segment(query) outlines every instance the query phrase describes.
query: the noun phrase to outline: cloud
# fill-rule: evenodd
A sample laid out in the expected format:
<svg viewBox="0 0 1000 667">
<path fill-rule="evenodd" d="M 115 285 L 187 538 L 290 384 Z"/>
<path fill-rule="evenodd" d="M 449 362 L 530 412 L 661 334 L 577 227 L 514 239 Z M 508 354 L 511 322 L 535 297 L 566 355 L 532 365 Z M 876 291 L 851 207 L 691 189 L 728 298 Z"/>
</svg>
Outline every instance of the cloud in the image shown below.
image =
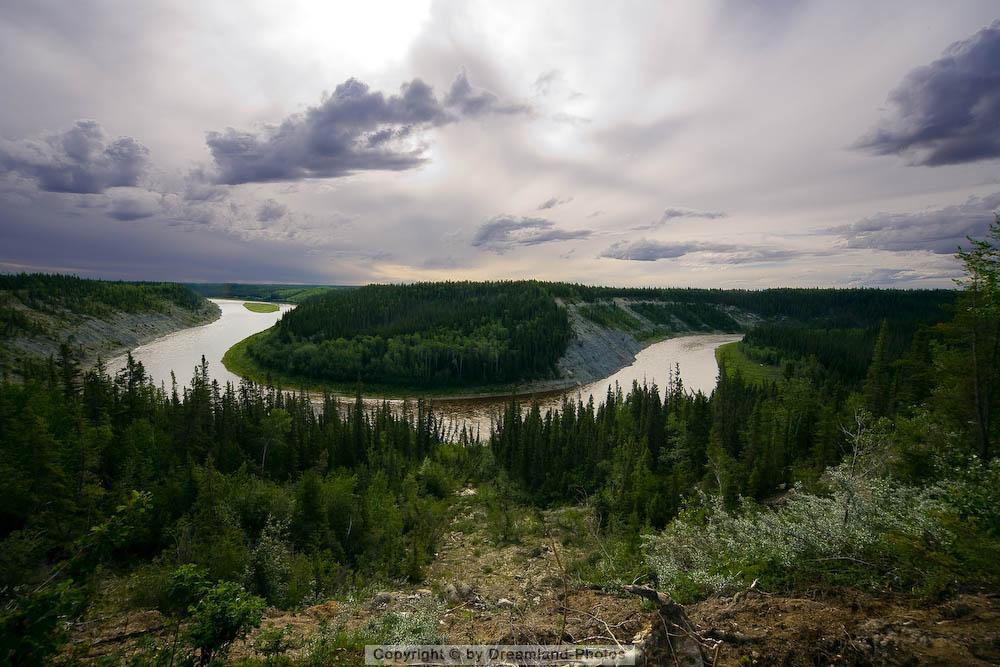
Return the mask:
<svg viewBox="0 0 1000 667">
<path fill-rule="evenodd" d="M 0 172 L 15 173 L 35 181 L 41 190 L 51 192 L 97 194 L 105 192 L 108 188 L 122 186 L 136 186 L 146 169 L 149 150 L 133 138 L 122 137 L 109 142 L 101 125 L 94 120 L 77 120 L 73 127 L 62 132 L 47 133 L 41 137 L 16 141 L 0 140 Z"/>
<path fill-rule="evenodd" d="M 746 246 L 705 242 L 662 242 L 644 239 L 633 241 L 619 241 L 602 252 L 598 257 L 622 260 L 650 262 L 662 259 L 674 259 L 697 253 L 710 253 L 717 256 L 712 260 L 728 264 L 744 264 L 777 261 L 801 257 L 803 253 L 794 250 L 766 248 L 755 246 Z"/>
<path fill-rule="evenodd" d="M 185 200 L 191 202 L 219 202 L 227 198 L 230 191 L 225 187 L 211 183 L 212 177 L 202 166 L 190 170 L 185 178 L 182 195 Z"/>
<path fill-rule="evenodd" d="M 1000 21 L 996 21 L 966 40 L 952 44 L 938 60 L 910 72 L 890 95 L 889 100 L 896 109 L 895 117 L 885 120 L 857 142 L 856 147 L 868 150 L 878 155 L 907 155 L 914 165 L 935 166 L 964 163 L 1000 157 Z"/>
<path fill-rule="evenodd" d="M 556 86 L 562 85 L 564 77 L 562 72 L 557 69 L 550 69 L 540 74 L 532 85 L 532 89 L 539 95 L 546 95 Z"/>
<path fill-rule="evenodd" d="M 930 281 L 954 280 L 962 276 L 962 271 L 957 269 L 945 270 L 930 268 L 877 268 L 867 272 L 853 274 L 847 278 L 847 285 L 857 287 L 893 287 L 910 284 L 917 285 Z"/>
<path fill-rule="evenodd" d="M 563 230 L 556 228 L 554 223 L 545 219 L 499 215 L 480 225 L 473 238 L 470 245 L 501 254 L 516 246 L 524 246 L 537 245 L 557 241 L 583 239 L 591 235 L 591 230 Z"/>
<path fill-rule="evenodd" d="M 364 170 L 407 170 L 423 164 L 423 146 L 415 140 L 420 130 L 454 121 L 454 117 L 445 110 L 435 96 L 431 87 L 419 79 L 403 84 L 399 94 L 387 97 L 353 78 L 337 86 L 333 94 L 325 97 L 320 104 L 259 132 L 240 131 L 230 128 L 222 132 L 208 132 L 207 143 L 218 170 L 217 182 L 233 184 L 337 177 Z"/>
<path fill-rule="evenodd" d="M 130 221 L 150 217 L 162 211 L 162 196 L 158 193 L 146 190 L 136 189 L 125 193 L 112 195 L 111 203 L 108 208 L 108 214 L 113 218 L 124 221 Z"/>
<path fill-rule="evenodd" d="M 663 212 L 659 219 L 653 222 L 633 227 L 634 230 L 649 230 L 658 228 L 676 219 L 717 219 L 727 217 L 727 213 L 719 211 L 706 211 L 677 207 L 668 207 Z"/>
<path fill-rule="evenodd" d="M 545 210 L 553 208 L 559 205 L 565 204 L 571 202 L 573 199 L 573 197 L 562 199 L 555 197 L 553 197 L 541 203 L 537 208 L 537 210 Z"/>
<path fill-rule="evenodd" d="M 491 113 L 500 114 L 522 114 L 531 112 L 530 106 L 519 104 L 503 104 L 495 94 L 485 90 L 476 91 L 470 84 L 464 71 L 458 74 L 444 100 L 444 104 L 450 108 L 456 108 L 464 116 L 473 117 Z"/>
<path fill-rule="evenodd" d="M 280 219 L 285 216 L 288 210 L 286 206 L 273 199 L 267 199 L 259 206 L 257 214 L 257 220 L 261 222 L 272 222 Z"/>
<path fill-rule="evenodd" d="M 664 210 L 659 222 L 664 223 L 670 220 L 680 218 L 694 218 L 715 219 L 727 217 L 726 212 L 714 211 L 701 211 L 693 209 L 673 207 Z"/>
<path fill-rule="evenodd" d="M 826 230 L 842 237 L 847 243 L 847 248 L 862 248 L 892 251 L 925 251 L 938 254 L 953 254 L 959 246 L 965 244 L 967 236 L 982 237 L 989 225 L 994 219 L 994 212 L 1000 209 L 1000 192 L 984 197 L 970 197 L 965 203 L 941 208 L 908 213 L 878 213 L 851 224 L 831 228 Z"/>
</svg>

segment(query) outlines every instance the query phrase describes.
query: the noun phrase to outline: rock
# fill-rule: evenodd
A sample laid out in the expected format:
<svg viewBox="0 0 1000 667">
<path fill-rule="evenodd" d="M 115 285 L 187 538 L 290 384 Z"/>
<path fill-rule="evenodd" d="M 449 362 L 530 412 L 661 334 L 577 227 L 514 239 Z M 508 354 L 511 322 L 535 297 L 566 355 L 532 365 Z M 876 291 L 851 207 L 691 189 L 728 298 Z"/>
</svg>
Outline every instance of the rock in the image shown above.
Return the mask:
<svg viewBox="0 0 1000 667">
<path fill-rule="evenodd" d="M 515 603 L 511 600 L 506 598 L 500 598 L 497 602 L 497 606 L 504 607 L 513 607 Z"/>
<path fill-rule="evenodd" d="M 428 596 L 433 594 L 431 590 L 429 589 L 423 588 L 421 589 L 417 589 L 415 592 L 416 595 L 421 596 Z"/>
</svg>

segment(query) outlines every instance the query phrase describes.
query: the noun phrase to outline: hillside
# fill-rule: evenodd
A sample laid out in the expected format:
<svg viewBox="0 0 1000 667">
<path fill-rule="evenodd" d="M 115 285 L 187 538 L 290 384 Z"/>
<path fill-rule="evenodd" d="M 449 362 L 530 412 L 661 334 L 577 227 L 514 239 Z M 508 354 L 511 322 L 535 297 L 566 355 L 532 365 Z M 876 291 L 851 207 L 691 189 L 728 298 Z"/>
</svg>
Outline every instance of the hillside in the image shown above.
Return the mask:
<svg viewBox="0 0 1000 667">
<path fill-rule="evenodd" d="M 36 366 L 51 356 L 57 355 L 62 344 L 68 344 L 81 361 L 89 363 L 100 357 L 106 358 L 175 330 L 212 321 L 220 315 L 218 307 L 185 287 L 170 283 L 138 283 L 89 280 L 71 276 L 39 274 L 0 275 L 0 371 L 21 376 L 26 368 Z"/>
<path fill-rule="evenodd" d="M 808 332 L 832 330 L 845 332 L 862 343 L 852 352 L 851 364 L 866 363 L 882 319 L 892 320 L 898 340 L 905 340 L 916 327 L 940 321 L 955 293 L 948 291 L 774 289 L 758 291 L 730 290 L 606 288 L 533 281 L 472 283 L 426 283 L 414 285 L 372 285 L 356 289 L 331 291 L 307 298 L 272 330 L 242 342 L 227 354 L 226 363 L 231 370 L 258 380 L 270 377 L 286 385 L 349 387 L 360 381 L 370 388 L 392 391 L 449 390 L 554 389 L 598 380 L 631 363 L 639 350 L 658 339 L 693 333 L 725 333 L 755 330 L 762 324 Z"/>
<path fill-rule="evenodd" d="M 308 297 L 320 294 L 333 289 L 351 289 L 347 287 L 315 285 L 228 283 L 190 283 L 184 285 L 193 291 L 207 298 L 219 298 L 271 302 L 277 302 L 298 304 Z"/>
<path fill-rule="evenodd" d="M 677 382 L 610 392 L 599 402 L 566 401 L 550 411 L 511 400 L 485 433 L 454 432 L 424 402 L 393 408 L 290 393 L 251 383 L 219 387 L 203 365 L 187 385 L 169 393 L 156 388 L 138 363 L 116 378 L 67 366 L 22 383 L 0 382 L 0 656 L 23 663 L 160 664 L 359 664 L 366 643 L 638 643 L 652 664 L 990 664 L 996 662 L 1000 484 L 995 396 L 976 389 L 999 387 L 995 279 L 967 286 L 951 316 L 939 312 L 956 294 L 843 291 L 711 295 L 709 303 L 602 294 L 587 300 L 546 283 L 446 284 L 353 290 L 306 300 L 302 320 L 284 319 L 289 346 L 312 336 L 367 335 L 412 342 L 449 330 L 458 341 L 470 321 L 498 334 L 533 324 L 542 342 L 570 332 L 573 318 L 640 340 L 652 326 L 705 330 L 734 322 L 748 331 L 743 364 L 765 353 L 782 371 L 779 383 L 722 372 L 711 395 L 687 393 Z M 989 345 L 969 346 L 973 333 Z"/>
</svg>

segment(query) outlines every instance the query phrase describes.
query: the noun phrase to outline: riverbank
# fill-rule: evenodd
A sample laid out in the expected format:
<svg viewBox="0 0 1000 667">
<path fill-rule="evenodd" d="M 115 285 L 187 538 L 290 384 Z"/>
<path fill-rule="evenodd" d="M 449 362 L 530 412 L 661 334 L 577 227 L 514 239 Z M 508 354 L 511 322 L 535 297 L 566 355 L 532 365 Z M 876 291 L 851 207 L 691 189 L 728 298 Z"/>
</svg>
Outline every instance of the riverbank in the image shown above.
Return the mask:
<svg viewBox="0 0 1000 667">
<path fill-rule="evenodd" d="M 664 387 L 667 373 L 679 359 L 671 358 L 663 360 L 663 364 L 648 368 L 653 374 L 635 373 L 636 377 L 618 377 L 637 363 L 638 358 L 657 344 L 669 341 L 699 340 L 704 336 L 711 337 L 728 334 L 687 332 L 671 336 L 651 337 L 640 340 L 626 333 L 587 323 L 583 318 L 579 318 L 581 326 L 559 364 L 560 371 L 569 377 L 533 381 L 519 384 L 444 388 L 433 388 L 393 385 L 364 384 L 361 388 L 365 398 L 375 400 L 398 400 L 410 398 L 420 398 L 443 403 L 457 403 L 504 399 L 515 396 L 527 399 L 552 399 L 579 390 L 583 401 L 589 388 L 598 399 L 606 393 L 606 387 L 596 387 L 603 382 L 629 387 L 633 381 L 658 381 Z M 221 360 L 229 373 L 290 391 L 327 392 L 338 396 L 351 397 L 358 393 L 358 384 L 311 380 L 270 371 L 255 363 L 248 355 L 247 346 L 265 331 L 244 339 L 227 350 Z M 700 387 L 706 393 L 710 393 L 711 387 Z"/>
<path fill-rule="evenodd" d="M 47 359 L 58 354 L 61 343 L 68 343 L 80 356 L 79 360 L 84 367 L 92 367 L 100 359 L 107 360 L 176 331 L 211 323 L 219 319 L 222 313 L 218 305 L 206 299 L 197 309 L 184 308 L 172 303 L 165 303 L 159 311 L 137 312 L 115 311 L 107 315 L 98 316 L 76 313 L 66 308 L 53 308 L 30 310 L 34 330 L 31 335 L 20 335 L 4 340 L 0 351 L 4 367 L 14 369 L 25 363 Z"/>
<path fill-rule="evenodd" d="M 439 401 L 462 401 L 516 396 L 533 397 L 563 392 L 581 385 L 579 381 L 562 379 L 536 381 L 519 385 L 441 388 L 431 388 L 402 385 L 383 385 L 365 382 L 361 387 L 365 397 L 392 399 L 421 398 Z M 286 390 L 299 390 L 318 393 L 326 392 L 342 396 L 354 396 L 358 391 L 359 385 L 355 383 L 342 383 L 315 380 L 285 374 L 266 369 L 252 360 L 246 350 L 252 341 L 267 333 L 263 331 L 245 338 L 227 350 L 222 358 L 222 363 L 229 372 L 262 384 L 268 384 Z"/>
</svg>

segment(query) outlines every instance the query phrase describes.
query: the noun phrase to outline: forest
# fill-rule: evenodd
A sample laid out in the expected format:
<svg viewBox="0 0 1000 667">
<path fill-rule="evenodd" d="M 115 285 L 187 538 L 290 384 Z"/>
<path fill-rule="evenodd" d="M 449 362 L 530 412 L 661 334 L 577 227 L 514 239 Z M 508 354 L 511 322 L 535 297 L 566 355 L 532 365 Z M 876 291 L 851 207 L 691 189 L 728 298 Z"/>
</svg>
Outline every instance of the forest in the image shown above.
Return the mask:
<svg viewBox="0 0 1000 667">
<path fill-rule="evenodd" d="M 217 298 L 258 301 L 292 303 L 297 304 L 310 296 L 317 295 L 332 289 L 347 289 L 346 287 L 334 286 L 279 284 L 220 283 L 187 283 L 186 287 L 207 298 Z"/>
<path fill-rule="evenodd" d="M 723 368 L 713 394 L 689 393 L 675 372 L 663 387 L 636 385 L 612 391 L 600 401 L 566 402 L 556 411 L 512 401 L 482 438 L 446 431 L 429 405 L 418 401 L 398 410 L 325 396 L 320 403 L 244 380 L 239 386 L 211 381 L 204 361 L 186 385 L 156 386 L 132 359 L 116 376 L 82 367 L 67 347 L 25 381 L 0 383 L 0 660 L 10 664 L 43 664 L 66 654 L 70 627 L 97 608 L 156 610 L 166 621 L 165 641 L 132 654 L 133 664 L 222 664 L 231 648 L 261 622 L 266 606 L 294 609 L 386 585 L 423 583 L 462 489 L 476 489 L 496 548 L 518 541 L 541 511 L 571 507 L 596 517 L 597 546 L 565 565 L 562 584 L 617 593 L 629 582 L 648 581 L 683 603 L 745 590 L 756 581 L 773 594 L 845 586 L 936 601 L 973 586 L 996 586 L 1000 538 L 1000 465 L 997 458 L 1000 363 L 1000 225 L 960 257 L 967 271 L 958 294 L 818 291 L 819 306 L 808 304 L 808 291 L 792 291 L 797 317 L 749 328 L 745 351 L 782 368 L 779 380 L 755 383 Z M 559 325 L 559 311 L 540 285 L 529 298 L 513 299 L 515 285 L 455 284 L 370 289 L 382 306 L 371 312 L 366 289 L 333 292 L 301 305 L 302 319 L 286 319 L 278 332 L 287 339 L 347 336 L 362 327 L 392 340 L 429 321 L 472 340 L 481 328 L 463 329 L 448 300 L 481 303 L 481 310 L 463 308 L 465 319 L 498 329 L 527 316 Z M 301 657 L 241 664 L 330 664 L 329 641 L 340 647 L 401 636 L 375 625 L 362 639 L 342 627 Z M 789 293 L 747 295 L 763 310 Z M 542 363 L 550 343 L 520 363 Z M 346 315 L 335 323 L 325 315 L 333 304 Z M 819 320 L 834 328 L 823 336 Z"/>
<path fill-rule="evenodd" d="M 424 387 L 492 384 L 552 376 L 572 334 L 566 312 L 555 301 L 544 283 L 484 283 L 458 282 L 403 285 L 373 285 L 354 289 L 333 291 L 308 299 L 282 318 L 274 330 L 248 344 L 248 356 L 263 367 L 300 377 L 346 382 L 407 385 Z"/>
<path fill-rule="evenodd" d="M 100 316 L 115 310 L 130 312 L 145 312 L 162 310 L 167 302 L 188 309 L 198 308 L 202 301 L 198 294 L 178 283 L 152 282 L 115 282 L 86 279 L 68 275 L 33 273 L 0 274 L 0 293 L 3 297 L 0 307 L 0 332 L 5 337 L 11 337 L 23 332 L 32 333 L 31 315 L 24 313 L 25 309 L 42 312 L 58 312 L 67 311 L 73 314 Z"/>
<path fill-rule="evenodd" d="M 784 329 L 793 324 L 804 332 L 848 329 L 865 339 L 857 349 L 867 356 L 882 317 L 891 312 L 894 336 L 907 336 L 916 326 L 939 322 L 954 295 L 949 291 L 771 289 L 758 291 L 595 288 L 561 283 L 518 281 L 475 283 L 471 282 L 380 285 L 332 291 L 305 299 L 272 330 L 245 343 L 245 357 L 265 374 L 269 371 L 292 380 L 421 388 L 501 385 L 557 377 L 557 365 L 574 333 L 565 304 L 573 304 L 582 316 L 603 327 L 623 330 L 639 339 L 660 338 L 677 333 L 746 330 L 746 325 L 764 320 Z M 625 299 L 629 309 L 624 309 L 614 299 Z"/>
<path fill-rule="evenodd" d="M 31 374 L 33 367 L 43 366 L 47 355 L 56 353 L 61 345 L 71 344 L 90 362 L 98 356 L 124 347 L 124 341 L 136 342 L 139 331 L 158 331 L 161 335 L 175 329 L 211 321 L 219 310 L 195 292 L 177 283 L 104 281 L 57 274 L 0 274 L 0 374 L 18 375 Z"/>
</svg>

